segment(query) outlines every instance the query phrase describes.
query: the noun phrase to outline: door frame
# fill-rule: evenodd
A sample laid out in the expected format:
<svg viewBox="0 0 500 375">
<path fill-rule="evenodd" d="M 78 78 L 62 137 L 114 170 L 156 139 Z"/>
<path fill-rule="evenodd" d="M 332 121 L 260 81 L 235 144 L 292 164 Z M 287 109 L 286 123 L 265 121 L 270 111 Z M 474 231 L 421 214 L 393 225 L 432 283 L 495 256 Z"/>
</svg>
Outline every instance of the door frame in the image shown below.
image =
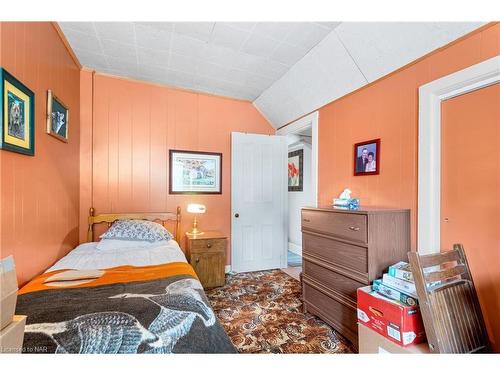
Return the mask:
<svg viewBox="0 0 500 375">
<path fill-rule="evenodd" d="M 440 252 L 441 233 L 440 229 L 441 201 L 441 105 L 442 101 L 474 91 L 500 82 L 500 54 L 494 57 L 459 71 L 438 79 L 419 87 L 418 160 L 418 208 L 417 231 L 417 247 L 419 253 L 424 254 Z"/>
<path fill-rule="evenodd" d="M 311 163 L 313 167 L 311 172 L 312 180 L 312 187 L 314 198 L 315 206 L 318 206 L 318 134 L 319 112 L 316 111 L 295 121 L 285 126 L 280 128 L 276 131 L 276 135 L 280 135 L 285 136 L 291 134 L 295 134 L 309 127 L 312 129 L 312 144 Z"/>
</svg>

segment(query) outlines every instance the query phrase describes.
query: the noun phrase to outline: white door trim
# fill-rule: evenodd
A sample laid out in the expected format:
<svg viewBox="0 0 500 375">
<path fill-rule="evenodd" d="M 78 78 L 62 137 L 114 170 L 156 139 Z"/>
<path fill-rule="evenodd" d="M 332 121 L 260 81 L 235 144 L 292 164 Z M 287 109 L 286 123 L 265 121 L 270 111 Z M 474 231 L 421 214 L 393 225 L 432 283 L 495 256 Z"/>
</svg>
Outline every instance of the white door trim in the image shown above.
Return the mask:
<svg viewBox="0 0 500 375">
<path fill-rule="evenodd" d="M 316 111 L 306 116 L 305 116 L 294 122 L 289 124 L 288 125 L 277 130 L 276 135 L 280 135 L 284 136 L 290 134 L 294 134 L 311 126 L 312 132 L 312 144 L 311 163 L 313 167 L 311 175 L 312 181 L 312 188 L 314 197 L 315 207 L 318 203 L 318 133 L 319 113 L 320 112 Z"/>
<path fill-rule="evenodd" d="M 494 57 L 457 72 L 451 74 L 419 87 L 419 121 L 418 176 L 418 251 L 423 254 L 440 252 L 440 215 L 441 193 L 441 102 L 445 100 L 477 90 L 496 83 L 500 82 L 500 55 Z"/>
</svg>

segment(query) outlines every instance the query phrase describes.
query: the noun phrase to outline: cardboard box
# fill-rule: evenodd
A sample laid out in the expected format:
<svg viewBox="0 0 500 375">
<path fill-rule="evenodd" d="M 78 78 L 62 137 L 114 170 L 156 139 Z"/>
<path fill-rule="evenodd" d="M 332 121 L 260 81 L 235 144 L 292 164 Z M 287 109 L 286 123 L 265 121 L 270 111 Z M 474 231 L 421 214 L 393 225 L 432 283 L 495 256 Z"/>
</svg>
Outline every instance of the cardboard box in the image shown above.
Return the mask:
<svg viewBox="0 0 500 375">
<path fill-rule="evenodd" d="M 398 345 L 369 328 L 358 322 L 358 330 L 359 354 L 383 354 L 387 353 L 404 354 L 425 354 L 429 353 L 428 343 L 426 342 L 415 345 L 412 345 L 404 347 Z"/>
<path fill-rule="evenodd" d="M 368 286 L 357 289 L 357 302 L 358 322 L 366 326 L 395 343 L 401 346 L 405 346 L 417 344 L 425 341 L 425 333 L 420 311 L 418 306 L 408 306 L 396 301 L 387 298 L 372 290 L 372 286 Z"/>
<path fill-rule="evenodd" d="M 16 306 L 18 286 L 13 257 L 11 256 L 5 258 L 0 261 L 0 329 L 2 329 L 12 322 Z"/>
<path fill-rule="evenodd" d="M 0 353 L 20 353 L 22 350 L 23 341 L 24 337 L 24 332 L 26 320 L 26 316 L 15 315 L 11 323 L 6 327 L 0 331 Z"/>
</svg>

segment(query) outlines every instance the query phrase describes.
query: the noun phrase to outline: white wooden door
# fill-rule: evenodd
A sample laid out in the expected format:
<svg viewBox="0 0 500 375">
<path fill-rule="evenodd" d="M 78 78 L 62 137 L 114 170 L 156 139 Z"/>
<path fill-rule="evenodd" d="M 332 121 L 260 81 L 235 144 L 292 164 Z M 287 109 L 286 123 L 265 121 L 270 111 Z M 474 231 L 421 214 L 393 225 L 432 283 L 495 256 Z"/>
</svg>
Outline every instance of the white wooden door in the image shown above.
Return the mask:
<svg viewBox="0 0 500 375">
<path fill-rule="evenodd" d="M 244 272 L 286 267 L 287 223 L 287 150 L 285 137 L 238 133 L 232 133 L 232 263 L 232 271 L 237 272 Z"/>
</svg>

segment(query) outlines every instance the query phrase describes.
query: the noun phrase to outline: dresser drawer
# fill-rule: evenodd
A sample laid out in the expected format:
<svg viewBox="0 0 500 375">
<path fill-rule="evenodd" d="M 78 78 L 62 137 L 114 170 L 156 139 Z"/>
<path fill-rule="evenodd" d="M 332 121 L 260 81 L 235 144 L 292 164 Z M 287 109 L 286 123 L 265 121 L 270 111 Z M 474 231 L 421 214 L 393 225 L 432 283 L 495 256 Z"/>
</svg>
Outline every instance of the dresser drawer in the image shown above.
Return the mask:
<svg viewBox="0 0 500 375">
<path fill-rule="evenodd" d="M 317 232 L 319 232 L 357 242 L 367 243 L 367 216 L 362 214 L 342 213 L 331 212 L 315 210 L 302 210 L 302 228 Z"/>
<path fill-rule="evenodd" d="M 226 239 L 222 238 L 223 239 L 201 239 L 191 240 L 191 248 L 190 246 L 191 253 L 195 252 L 204 251 L 216 252 L 217 251 L 225 252 L 226 248 Z"/>
<path fill-rule="evenodd" d="M 353 344 L 357 345 L 357 314 L 356 310 L 340 302 L 309 285 L 304 284 L 303 289 L 303 296 L 307 310 L 323 319 L 341 334 L 351 341 Z"/>
<path fill-rule="evenodd" d="M 307 233 L 303 233 L 303 255 L 311 255 L 325 261 L 362 273 L 368 273 L 368 266 L 367 247 L 357 246 L 334 240 L 329 238 L 312 235 Z"/>
<path fill-rule="evenodd" d="M 335 272 L 314 263 L 304 260 L 303 267 L 303 275 L 312 279 L 319 284 L 325 287 L 340 293 L 350 299 L 355 303 L 357 299 L 357 289 L 367 285 Z"/>
</svg>

